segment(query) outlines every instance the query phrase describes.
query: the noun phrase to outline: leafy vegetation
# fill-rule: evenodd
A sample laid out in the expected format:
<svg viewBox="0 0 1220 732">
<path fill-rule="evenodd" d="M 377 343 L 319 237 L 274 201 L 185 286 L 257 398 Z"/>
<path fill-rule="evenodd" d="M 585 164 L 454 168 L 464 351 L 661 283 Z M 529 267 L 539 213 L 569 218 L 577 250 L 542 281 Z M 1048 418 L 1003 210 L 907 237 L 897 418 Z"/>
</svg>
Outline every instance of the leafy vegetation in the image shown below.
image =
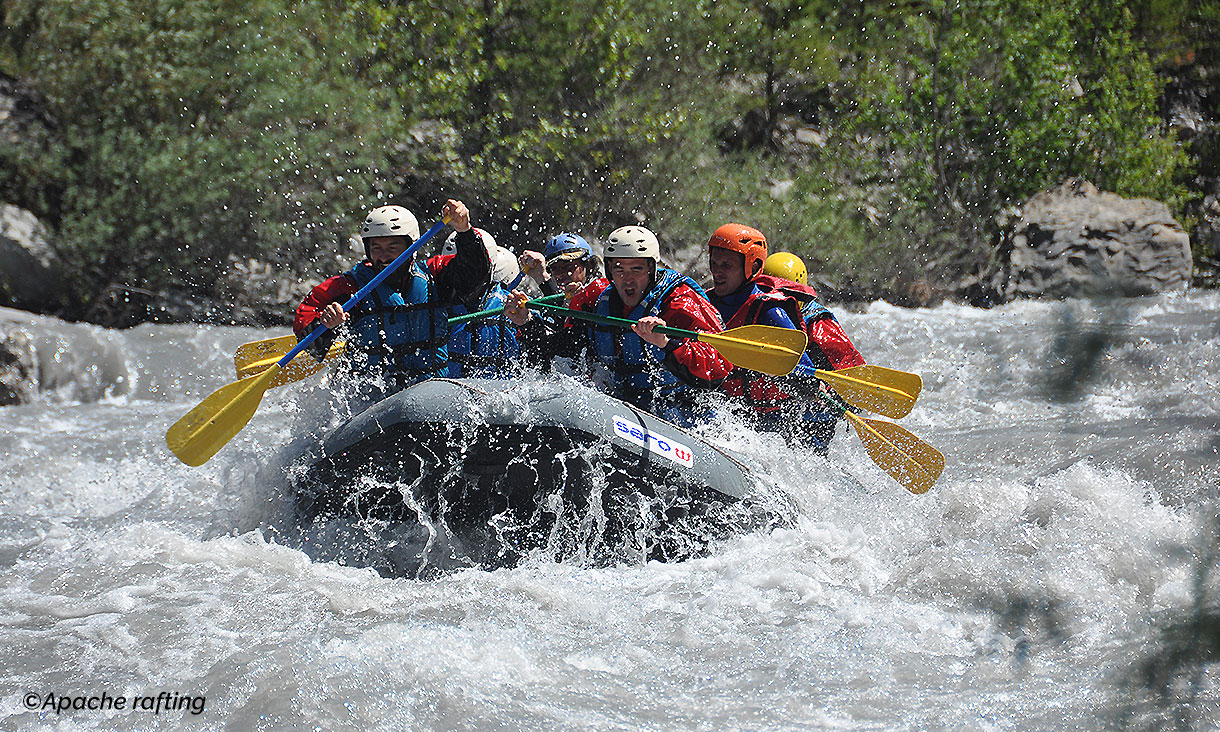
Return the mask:
<svg viewBox="0 0 1220 732">
<path fill-rule="evenodd" d="M 1159 106 L 1167 77 L 1195 60 L 1219 66 L 1218 0 L 998 0 L 816 1 L 774 0 L 296 0 L 103 2 L 99 0 L 11 0 L 0 29 L 0 70 L 36 89 L 53 124 L 0 151 L 0 197 L 34 211 L 55 229 L 55 244 L 78 288 L 80 317 L 113 290 L 182 288 L 193 294 L 232 298 L 236 268 L 253 258 L 300 276 L 329 267 L 364 208 L 391 199 L 415 207 L 425 220 L 445 196 L 464 195 L 500 241 L 514 247 L 537 246 L 549 232 L 574 228 L 593 238 L 624 222 L 645 221 L 674 250 L 701 243 L 720 222 L 740 219 L 762 228 L 778 246 L 802 253 L 821 283 L 841 293 L 886 294 L 927 279 L 945 287 L 994 263 L 999 214 L 1041 189 L 1077 174 L 1119 194 L 1164 199 L 1181 215 L 1193 196 L 1190 180 L 1210 147 L 1185 147 L 1165 127 Z"/>
</svg>

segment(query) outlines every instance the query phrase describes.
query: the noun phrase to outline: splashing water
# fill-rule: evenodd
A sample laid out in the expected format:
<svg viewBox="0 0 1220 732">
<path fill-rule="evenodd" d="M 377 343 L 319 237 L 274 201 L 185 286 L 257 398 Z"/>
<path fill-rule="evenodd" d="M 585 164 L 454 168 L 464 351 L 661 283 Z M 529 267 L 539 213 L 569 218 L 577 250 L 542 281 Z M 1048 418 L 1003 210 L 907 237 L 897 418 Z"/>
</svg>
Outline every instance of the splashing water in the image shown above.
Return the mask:
<svg viewBox="0 0 1220 732">
<path fill-rule="evenodd" d="M 0 729 L 650 729 L 1104 729 L 1155 726 L 1163 699 L 1141 688 L 1140 668 L 1161 651 L 1164 627 L 1216 606 L 1215 554 L 1220 432 L 1220 295 L 1190 294 L 1125 301 L 1118 307 L 1085 302 L 1019 303 L 988 311 L 950 305 L 907 311 L 880 302 L 840 319 L 871 362 L 923 374 L 924 396 L 903 425 L 944 451 L 947 471 L 928 495 L 913 497 L 890 480 L 846 431 L 835 438 L 829 462 L 791 449 L 773 435 L 748 432 L 729 414 L 699 433 L 736 451 L 792 502 L 791 522 L 722 538 L 704 555 L 684 562 L 562 563 L 542 551 L 512 569 L 454 569 L 423 580 L 384 576 L 358 561 L 367 526 L 332 526 L 295 545 L 284 540 L 293 509 L 292 478 L 357 407 L 335 398 L 330 380 L 320 377 L 270 391 L 250 424 L 207 465 L 188 469 L 163 446 L 165 428 L 232 376 L 231 354 L 240 343 L 281 333 L 251 329 L 145 325 L 123 333 L 0 310 L 5 327 L 25 329 L 37 347 L 41 393 L 34 403 L 0 409 L 0 669 Z M 163 693 L 205 698 L 203 710 L 29 709 L 27 697 L 152 696 Z M 1168 694 L 1169 716 L 1209 730 L 1220 715 L 1220 677 L 1213 663 Z M 524 414 L 543 381 L 516 391 Z"/>
</svg>

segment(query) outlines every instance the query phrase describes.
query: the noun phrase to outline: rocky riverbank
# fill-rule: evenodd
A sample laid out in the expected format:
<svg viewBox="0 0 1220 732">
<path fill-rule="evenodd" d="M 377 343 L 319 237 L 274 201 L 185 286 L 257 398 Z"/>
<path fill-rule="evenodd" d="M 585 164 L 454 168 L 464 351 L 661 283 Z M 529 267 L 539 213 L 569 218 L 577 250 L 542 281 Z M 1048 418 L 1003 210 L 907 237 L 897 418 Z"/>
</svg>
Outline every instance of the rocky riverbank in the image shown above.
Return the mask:
<svg viewBox="0 0 1220 732">
<path fill-rule="evenodd" d="M 1163 203 L 1141 199 L 1127 199 L 1098 189 L 1086 180 L 1074 179 L 1036 195 L 1015 211 L 1004 229 L 999 266 L 976 279 L 962 282 L 955 291 L 912 290 L 903 304 L 926 305 L 947 298 L 990 306 L 1018 298 L 1089 296 L 1097 294 L 1144 295 L 1186 289 L 1194 277 L 1189 236 Z M 89 320 L 111 327 L 126 327 L 142 322 L 178 323 L 199 322 L 258 326 L 287 325 L 291 312 L 312 283 L 306 274 L 280 273 L 269 263 L 252 260 L 233 264 L 232 301 L 203 297 L 180 291 L 153 291 L 139 287 L 116 289 L 95 300 Z M 65 282 L 48 239 L 47 228 L 29 212 L 7 204 L 0 206 L 0 289 L 8 306 L 41 313 L 62 315 L 70 306 L 63 297 Z M 675 253 L 675 259 L 705 273 L 701 249 Z M 862 292 L 851 299 L 885 299 L 890 293 Z"/>
</svg>

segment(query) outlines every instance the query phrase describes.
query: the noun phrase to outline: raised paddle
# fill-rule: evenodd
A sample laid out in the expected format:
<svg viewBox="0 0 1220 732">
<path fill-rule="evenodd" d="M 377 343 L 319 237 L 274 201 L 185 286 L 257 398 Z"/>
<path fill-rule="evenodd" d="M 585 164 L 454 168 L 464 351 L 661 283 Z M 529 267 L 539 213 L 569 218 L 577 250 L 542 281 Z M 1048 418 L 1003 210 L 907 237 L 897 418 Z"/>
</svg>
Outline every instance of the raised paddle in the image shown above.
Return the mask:
<svg viewBox="0 0 1220 732">
<path fill-rule="evenodd" d="M 853 427 L 871 459 L 906 489 L 915 494 L 925 494 L 941 475 L 945 462 L 941 452 L 901 426 L 887 421 L 863 418 L 855 414 L 834 394 L 823 394 L 823 400 L 840 409 Z"/>
<path fill-rule="evenodd" d="M 248 343 L 239 346 L 234 355 L 235 371 L 239 379 L 261 373 L 277 362 L 298 343 L 297 338 L 292 334 Z M 268 388 L 304 379 L 322 369 L 333 359 L 341 355 L 345 346 L 345 341 L 339 340 L 331 345 L 324 360 L 320 361 L 310 356 L 300 354 L 284 367 Z M 503 306 L 448 318 L 449 326 L 499 315 L 505 310 Z M 552 302 L 563 297 L 562 293 L 543 297 L 531 302 Z"/>
<path fill-rule="evenodd" d="M 284 366 L 329 329 L 321 325 L 312 331 L 283 357 L 260 374 L 242 379 L 222 387 L 207 398 L 168 429 L 166 436 L 167 445 L 182 462 L 194 466 L 203 465 L 245 426 L 258 408 L 263 395 Z M 448 219 L 436 223 L 422 236 L 397 257 L 343 305 L 343 311 L 348 312 L 445 227 Z"/>
<path fill-rule="evenodd" d="M 719 333 L 699 332 L 666 326 L 656 327 L 653 332 L 694 339 L 711 345 L 729 361 L 736 366 L 772 375 L 781 376 L 788 374 L 796 367 L 807 344 L 807 336 L 804 331 L 763 325 L 747 325 Z M 638 321 L 570 309 L 563 305 L 533 302 L 527 304 L 530 308 L 560 311 L 567 316 L 606 325 L 629 328 Z"/>
</svg>

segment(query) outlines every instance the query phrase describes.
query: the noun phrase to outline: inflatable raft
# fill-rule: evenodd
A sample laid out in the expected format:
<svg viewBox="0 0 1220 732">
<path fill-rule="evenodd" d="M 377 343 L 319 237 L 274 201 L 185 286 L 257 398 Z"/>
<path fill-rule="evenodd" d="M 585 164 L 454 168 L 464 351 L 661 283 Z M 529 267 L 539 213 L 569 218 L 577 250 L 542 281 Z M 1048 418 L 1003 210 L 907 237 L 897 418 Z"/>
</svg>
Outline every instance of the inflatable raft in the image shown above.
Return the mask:
<svg viewBox="0 0 1220 732">
<path fill-rule="evenodd" d="M 347 518 L 420 527 L 426 535 L 419 557 L 423 565 L 443 554 L 444 563 L 490 567 L 511 566 L 532 553 L 599 564 L 646 559 L 673 560 L 701 554 L 711 542 L 733 533 L 784 524 L 791 514 L 776 490 L 765 486 L 739 458 L 693 434 L 570 379 L 543 381 L 433 379 L 408 388 L 372 406 L 334 431 L 324 442 L 323 455 L 297 483 L 298 504 L 310 519 Z"/>
</svg>

